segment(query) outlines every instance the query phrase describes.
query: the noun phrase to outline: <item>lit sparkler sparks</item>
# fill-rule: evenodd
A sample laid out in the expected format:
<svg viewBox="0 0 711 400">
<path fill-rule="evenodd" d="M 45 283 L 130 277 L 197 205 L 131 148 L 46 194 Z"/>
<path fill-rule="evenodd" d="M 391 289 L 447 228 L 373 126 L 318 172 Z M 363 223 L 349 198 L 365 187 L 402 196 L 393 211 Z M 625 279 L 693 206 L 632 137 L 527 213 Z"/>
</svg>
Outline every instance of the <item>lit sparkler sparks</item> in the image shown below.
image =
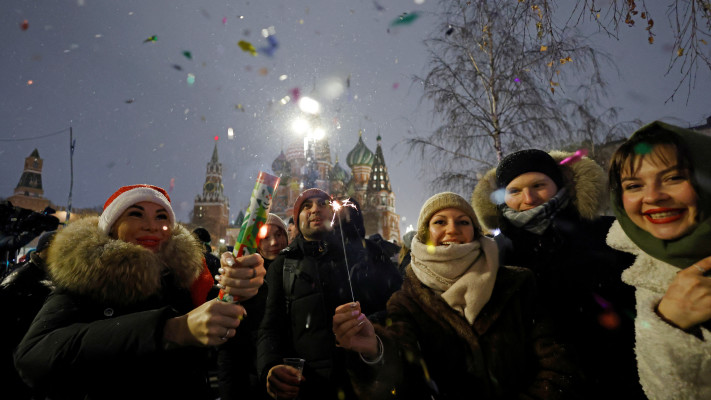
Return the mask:
<svg viewBox="0 0 711 400">
<path fill-rule="evenodd" d="M 343 250 L 344 258 L 346 266 L 348 281 L 353 303 L 355 303 L 354 295 L 350 273 L 350 268 L 348 262 L 344 237 L 341 218 L 338 211 L 345 207 L 351 207 L 357 211 L 357 207 L 351 202 L 349 198 L 340 203 L 336 200 L 331 200 L 331 206 L 334 212 L 331 224 L 332 227 L 335 222 L 336 215 L 338 216 L 339 222 L 339 227 Z"/>
<path fill-rule="evenodd" d="M 344 200 L 343 203 L 339 203 L 336 199 L 331 201 L 331 206 L 333 209 L 334 213 L 332 219 L 331 226 L 333 226 L 335 222 L 335 219 L 338 214 L 338 212 L 341 208 L 346 207 L 350 207 L 357 210 L 357 208 L 354 203 L 351 202 L 349 197 L 348 199 Z M 340 214 L 339 216 L 339 222 L 340 220 Z"/>
</svg>

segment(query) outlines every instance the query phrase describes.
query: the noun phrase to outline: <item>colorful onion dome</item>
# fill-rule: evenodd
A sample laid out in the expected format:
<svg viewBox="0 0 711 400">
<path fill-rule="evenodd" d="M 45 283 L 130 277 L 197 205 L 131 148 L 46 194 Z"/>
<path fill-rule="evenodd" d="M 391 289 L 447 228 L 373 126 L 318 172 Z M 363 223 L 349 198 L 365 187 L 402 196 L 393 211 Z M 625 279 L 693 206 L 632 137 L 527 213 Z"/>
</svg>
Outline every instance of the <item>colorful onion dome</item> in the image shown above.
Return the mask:
<svg viewBox="0 0 711 400">
<path fill-rule="evenodd" d="M 364 143 L 362 137 L 362 129 L 359 133 L 359 138 L 358 142 L 354 148 L 348 153 L 346 161 L 348 166 L 352 168 L 359 165 L 364 165 L 371 166 L 373 162 L 374 158 L 374 153 L 370 150 L 367 147 Z"/>
</svg>

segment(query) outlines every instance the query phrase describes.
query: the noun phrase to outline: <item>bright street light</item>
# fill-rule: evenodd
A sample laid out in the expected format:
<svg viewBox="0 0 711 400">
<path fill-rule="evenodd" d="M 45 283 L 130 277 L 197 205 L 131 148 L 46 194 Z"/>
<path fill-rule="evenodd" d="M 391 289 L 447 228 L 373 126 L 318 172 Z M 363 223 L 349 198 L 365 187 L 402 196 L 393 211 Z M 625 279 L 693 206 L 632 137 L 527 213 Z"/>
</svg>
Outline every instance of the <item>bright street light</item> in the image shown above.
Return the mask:
<svg viewBox="0 0 711 400">
<path fill-rule="evenodd" d="M 301 110 L 302 111 L 309 114 L 318 114 L 320 110 L 320 106 L 319 102 L 309 97 L 303 97 L 298 101 L 298 105 Z"/>
</svg>

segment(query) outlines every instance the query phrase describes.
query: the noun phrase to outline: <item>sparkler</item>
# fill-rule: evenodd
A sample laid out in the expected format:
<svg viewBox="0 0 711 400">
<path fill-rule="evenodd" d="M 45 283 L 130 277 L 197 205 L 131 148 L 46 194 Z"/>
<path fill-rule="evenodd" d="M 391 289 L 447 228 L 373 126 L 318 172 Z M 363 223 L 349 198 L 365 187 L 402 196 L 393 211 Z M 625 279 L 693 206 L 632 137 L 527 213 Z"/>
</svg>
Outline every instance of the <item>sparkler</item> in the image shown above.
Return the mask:
<svg viewBox="0 0 711 400">
<path fill-rule="evenodd" d="M 331 206 L 334 212 L 332 219 L 331 226 L 335 223 L 336 216 L 338 216 L 339 222 L 339 228 L 341 235 L 342 246 L 344 254 L 344 258 L 346 266 L 348 281 L 353 303 L 355 303 L 354 295 L 350 273 L 350 268 L 348 262 L 344 236 L 343 232 L 342 223 L 340 215 L 338 211 L 345 207 L 350 207 L 357 210 L 357 207 L 351 202 L 349 198 L 340 203 L 336 200 L 331 200 Z"/>
</svg>

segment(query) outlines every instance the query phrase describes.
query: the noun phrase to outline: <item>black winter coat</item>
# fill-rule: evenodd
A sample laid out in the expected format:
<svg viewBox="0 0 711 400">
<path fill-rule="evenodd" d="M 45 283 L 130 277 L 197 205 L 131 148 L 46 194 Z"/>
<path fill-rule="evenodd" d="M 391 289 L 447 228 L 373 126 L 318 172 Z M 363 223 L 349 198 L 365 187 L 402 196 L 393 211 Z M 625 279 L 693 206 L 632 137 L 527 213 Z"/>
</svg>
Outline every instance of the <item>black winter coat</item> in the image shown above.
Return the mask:
<svg viewBox="0 0 711 400">
<path fill-rule="evenodd" d="M 297 237 L 270 266 L 266 279 L 269 289 L 264 318 L 260 327 L 258 349 L 258 368 L 262 382 L 266 382 L 266 377 L 270 368 L 281 363 L 284 357 L 300 357 L 306 360 L 303 375 L 305 379 L 300 389 L 300 396 L 305 399 L 338 399 L 340 390 L 347 399 L 354 398 L 350 382 L 345 369 L 345 350 L 335 347 L 335 337 L 332 331 L 332 319 L 336 307 L 352 301 L 348 273 L 351 277 L 353 294 L 365 315 L 384 310 L 389 296 L 400 287 L 402 280 L 397 270 L 377 246 L 364 239 L 346 243 L 349 269 L 347 269 L 340 239 L 331 234 L 326 241 L 307 241 L 301 236 Z M 291 294 L 285 292 L 284 268 L 286 259 L 299 260 L 295 264 L 293 279 Z M 364 247 L 358 243 L 366 243 Z"/>
<path fill-rule="evenodd" d="M 220 398 L 224 400 L 261 399 L 267 400 L 272 398 L 266 393 L 266 382 L 260 381 L 257 371 L 257 347 L 259 327 L 264 316 L 268 291 L 268 285 L 266 280 L 254 297 L 240 303 L 247 311 L 247 315 L 241 322 L 234 337 L 226 343 L 219 347 L 217 360 Z M 264 259 L 264 265 L 268 272 L 273 261 Z"/>
<path fill-rule="evenodd" d="M 503 226 L 501 235 L 496 237 L 498 243 L 507 242 L 502 258 L 504 263 L 529 268 L 534 272 L 539 289 L 541 306 L 554 320 L 562 338 L 572 346 L 590 391 L 590 398 L 598 398 L 621 394 L 628 398 L 643 398 L 638 381 L 633 353 L 634 345 L 634 288 L 621 282 L 621 272 L 634 261 L 628 254 L 611 249 L 605 244 L 605 236 L 615 218 L 601 217 L 593 221 L 582 220 L 569 208 L 555 219 L 553 226 L 541 236 Z"/>
<path fill-rule="evenodd" d="M 0 286 L 0 326 L 4 327 L 0 331 L 0 346 L 2 346 L 2 362 L 0 368 L 0 374 L 3 378 L 2 390 L 7 393 L 13 393 L 16 399 L 28 399 L 32 397 L 43 398 L 42 394 L 37 391 L 31 391 L 29 387 L 23 383 L 14 366 L 13 359 L 13 353 L 15 348 L 20 342 L 51 291 L 51 284 L 46 272 L 46 266 L 44 261 L 36 252 L 31 254 L 29 261 L 17 268 L 3 280 Z"/>
<path fill-rule="evenodd" d="M 174 230 L 171 238 L 157 254 L 133 244 L 110 238 L 97 229 L 97 218 L 88 218 L 73 223 L 57 233 L 50 248 L 48 270 L 57 288 L 42 307 L 15 353 L 15 364 L 21 376 L 30 386 L 46 391 L 52 399 L 138 399 L 175 398 L 210 399 L 206 367 L 206 349 L 195 347 L 167 348 L 163 340 L 163 328 L 167 319 L 185 314 L 194 307 L 190 291 L 191 285 L 203 270 L 202 251 L 199 244 L 185 228 L 179 226 Z"/>
</svg>

